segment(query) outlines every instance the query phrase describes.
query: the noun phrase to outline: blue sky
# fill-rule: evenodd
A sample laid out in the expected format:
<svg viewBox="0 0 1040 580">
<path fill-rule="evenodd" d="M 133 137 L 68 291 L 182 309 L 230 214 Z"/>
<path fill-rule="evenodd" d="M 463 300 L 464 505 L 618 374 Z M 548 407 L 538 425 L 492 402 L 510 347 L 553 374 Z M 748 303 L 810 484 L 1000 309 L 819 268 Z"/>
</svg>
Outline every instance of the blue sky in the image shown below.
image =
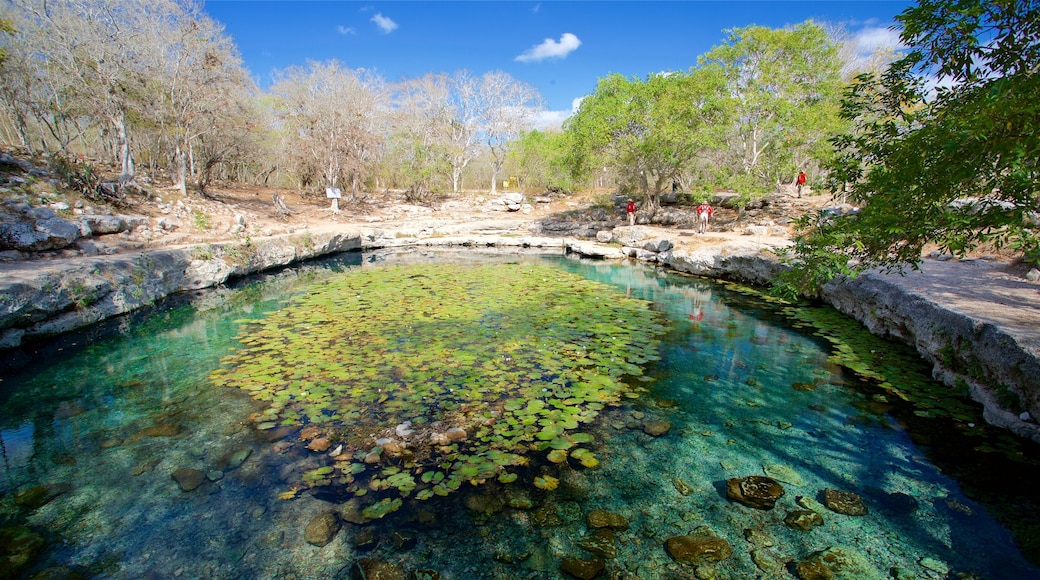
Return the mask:
<svg viewBox="0 0 1040 580">
<path fill-rule="evenodd" d="M 388 2 L 256 0 L 206 0 L 205 11 L 222 24 L 235 41 L 249 70 L 262 88 L 270 84 L 273 71 L 315 60 L 337 59 L 347 67 L 371 69 L 390 82 L 431 73 L 449 73 L 464 69 L 477 76 L 498 69 L 537 87 L 550 111 L 545 118 L 560 120 L 571 112 L 576 99 L 593 92 L 598 79 L 612 73 L 645 78 L 649 73 L 688 69 L 696 64 L 697 57 L 723 41 L 726 29 L 754 25 L 777 28 L 809 20 L 842 27 L 866 54 L 878 44 L 894 44 L 893 18 L 913 3 L 906 1 L 858 0 L 834 1 L 595 1 L 392 1 Z"/>
</svg>

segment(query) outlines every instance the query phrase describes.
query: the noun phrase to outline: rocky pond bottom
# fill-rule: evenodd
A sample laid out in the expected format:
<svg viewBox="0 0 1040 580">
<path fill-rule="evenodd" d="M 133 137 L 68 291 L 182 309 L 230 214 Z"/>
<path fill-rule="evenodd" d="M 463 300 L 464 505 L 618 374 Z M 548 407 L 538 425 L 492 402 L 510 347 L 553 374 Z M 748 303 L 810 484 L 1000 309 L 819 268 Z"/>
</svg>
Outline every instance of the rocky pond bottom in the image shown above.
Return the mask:
<svg viewBox="0 0 1040 580">
<path fill-rule="evenodd" d="M 0 389 L 0 578 L 643 578 L 1038 578 L 1037 448 L 984 424 L 979 408 L 930 380 L 923 362 L 904 348 L 879 341 L 828 309 L 775 304 L 753 292 L 635 265 L 617 265 L 541 256 L 440 255 L 409 253 L 350 256 L 291 269 L 209 292 L 48 345 L 18 372 L 6 371 Z M 549 266 L 613 288 L 618 300 L 646 301 L 653 315 L 639 324 L 661 324 L 652 343 L 657 356 L 638 355 L 623 376 L 581 374 L 591 368 L 613 368 L 580 349 L 591 329 L 567 336 L 579 374 L 551 385 L 567 372 L 544 359 L 523 371 L 486 367 L 509 378 L 505 390 L 524 400 L 468 403 L 444 410 L 435 418 L 400 421 L 380 395 L 361 407 L 341 391 L 302 408 L 303 393 L 256 398 L 274 371 L 253 368 L 255 383 L 234 384 L 227 357 L 248 349 L 248 329 L 314 294 L 331 279 L 387 264 L 437 263 L 454 259 L 460 268 L 504 262 L 510 268 Z M 325 351 L 342 349 L 344 365 L 375 366 L 341 345 L 313 342 L 314 361 L 336 361 Z M 472 344 L 495 339 L 467 325 L 471 342 L 460 356 L 480 359 Z M 537 382 L 573 391 L 538 404 Z M 441 378 L 454 372 L 451 365 L 423 379 L 455 395 Z M 625 320 L 595 322 L 605 335 L 624 332 Z M 404 385 L 410 369 L 402 362 L 391 369 Z M 390 288 L 364 308 L 397 298 Z M 523 344 L 495 359 L 519 358 Z M 484 326 L 503 329 L 504 319 L 491 319 Z M 450 352 L 452 347 L 430 342 L 430 350 Z M 306 359 L 280 365 L 303 368 Z"/>
</svg>

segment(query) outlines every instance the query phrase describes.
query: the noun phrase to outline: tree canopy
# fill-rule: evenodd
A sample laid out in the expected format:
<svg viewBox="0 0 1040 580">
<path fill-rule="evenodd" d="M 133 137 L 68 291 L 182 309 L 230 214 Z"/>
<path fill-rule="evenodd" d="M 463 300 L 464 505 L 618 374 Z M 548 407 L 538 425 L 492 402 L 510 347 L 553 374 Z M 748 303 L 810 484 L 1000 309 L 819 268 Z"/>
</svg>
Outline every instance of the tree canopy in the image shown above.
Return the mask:
<svg viewBox="0 0 1040 580">
<path fill-rule="evenodd" d="M 850 201 L 862 206 L 860 211 L 842 216 L 802 220 L 794 258 L 796 267 L 783 282 L 784 286 L 810 292 L 837 275 L 851 275 L 875 267 L 896 270 L 919 265 L 926 243 L 960 256 L 986 243 L 1017 248 L 1032 262 L 1040 257 L 1036 226 L 1040 169 L 1040 86 L 1037 72 L 1040 62 L 1040 4 L 1035 0 L 923 0 L 898 16 L 908 53 L 883 72 L 862 74 L 847 88 L 842 104 L 842 116 L 851 123 L 851 130 L 832 139 L 836 154 L 831 166 L 831 188 L 846 192 Z"/>
</svg>

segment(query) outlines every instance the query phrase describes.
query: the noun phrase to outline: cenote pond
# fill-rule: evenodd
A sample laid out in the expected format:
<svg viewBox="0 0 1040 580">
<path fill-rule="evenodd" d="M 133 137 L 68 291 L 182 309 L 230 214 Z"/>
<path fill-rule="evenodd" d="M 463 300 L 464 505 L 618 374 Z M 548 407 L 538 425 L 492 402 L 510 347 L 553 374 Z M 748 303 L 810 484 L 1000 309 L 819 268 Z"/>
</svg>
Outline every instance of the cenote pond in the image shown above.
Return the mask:
<svg viewBox="0 0 1040 580">
<path fill-rule="evenodd" d="M 9 355 L 0 390 L 0 578 L 634 578 L 1040 578 L 1038 447 L 984 424 L 981 408 L 929 379 L 929 368 L 910 350 L 875 338 L 829 308 L 780 304 L 750 289 L 679 275 L 639 264 L 607 264 L 559 256 L 401 251 L 337 256 L 178 299 L 43 346 L 26 363 Z"/>
</svg>

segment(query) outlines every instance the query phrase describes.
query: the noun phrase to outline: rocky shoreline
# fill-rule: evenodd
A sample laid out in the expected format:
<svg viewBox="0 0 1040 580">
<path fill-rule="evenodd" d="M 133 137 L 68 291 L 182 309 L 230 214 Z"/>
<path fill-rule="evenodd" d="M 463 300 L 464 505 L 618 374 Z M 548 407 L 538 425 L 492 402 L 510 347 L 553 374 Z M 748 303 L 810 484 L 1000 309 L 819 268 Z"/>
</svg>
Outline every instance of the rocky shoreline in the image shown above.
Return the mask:
<svg viewBox="0 0 1040 580">
<path fill-rule="evenodd" d="M 537 235 L 515 224 L 488 224 L 482 228 L 357 228 L 346 231 L 310 231 L 266 238 L 78 258 L 0 263 L 0 350 L 10 350 L 130 312 L 177 293 L 217 286 L 231 279 L 337 253 L 403 247 L 534 249 L 598 259 L 636 259 L 692 275 L 765 285 L 782 269 L 775 252 L 791 242 L 785 238 L 744 236 L 687 249 L 678 237 L 689 234 L 678 230 L 639 226 L 618 227 L 598 232 L 596 241 Z M 944 263 L 958 268 L 959 284 L 950 284 L 937 293 L 937 269 L 929 267 L 904 277 L 870 272 L 854 280 L 835 280 L 824 289 L 823 300 L 864 324 L 872 333 L 910 344 L 933 366 L 933 375 L 948 386 L 966 391 L 985 406 L 986 420 L 1040 443 L 1040 429 L 1033 417 L 1040 417 L 1040 341 L 1033 318 L 1040 319 L 1035 303 L 1011 304 L 994 298 L 994 303 L 958 302 L 956 293 L 997 274 L 995 263 Z M 1012 319 L 986 316 L 1002 309 L 1027 309 Z M 1037 285 L 1020 279 L 1021 292 L 1037 294 Z"/>
</svg>

